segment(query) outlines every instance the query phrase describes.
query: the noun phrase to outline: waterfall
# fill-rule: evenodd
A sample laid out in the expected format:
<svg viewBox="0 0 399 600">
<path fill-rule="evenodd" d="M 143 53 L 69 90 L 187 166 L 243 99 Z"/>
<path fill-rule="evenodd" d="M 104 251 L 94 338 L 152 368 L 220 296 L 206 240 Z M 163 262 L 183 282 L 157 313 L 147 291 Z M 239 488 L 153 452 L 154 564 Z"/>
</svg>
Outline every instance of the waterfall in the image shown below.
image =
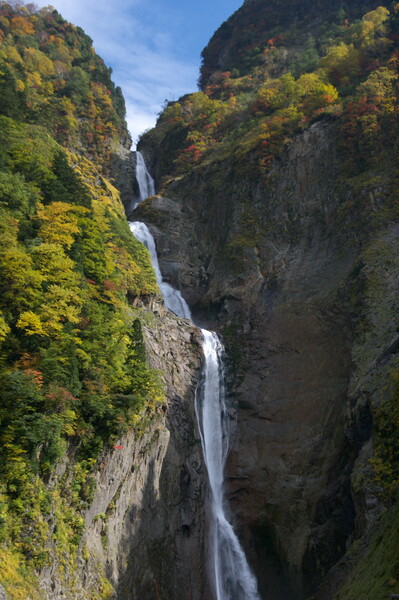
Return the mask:
<svg viewBox="0 0 399 600">
<path fill-rule="evenodd" d="M 135 237 L 146 246 L 149 251 L 157 282 L 164 299 L 166 307 L 178 316 L 185 318 L 191 319 L 191 312 L 180 292 L 167 283 L 163 281 L 159 265 L 154 239 L 147 226 L 141 222 L 132 222 L 129 224 L 132 232 Z"/>
<path fill-rule="evenodd" d="M 199 426 L 205 463 L 207 468 L 211 492 L 211 505 L 213 521 L 211 533 L 212 563 L 215 588 L 216 600 L 259 600 L 256 580 L 249 567 L 244 553 L 232 526 L 227 520 L 224 509 L 224 498 L 223 489 L 225 461 L 227 457 L 229 440 L 228 431 L 228 416 L 225 402 L 224 373 L 222 356 L 223 352 L 223 347 L 216 333 L 202 329 L 204 340 L 203 347 L 205 358 L 205 366 L 203 374 L 203 384 L 197 391 L 196 410 Z"/>
<path fill-rule="evenodd" d="M 155 195 L 154 180 L 148 172 L 144 159 L 140 151 L 136 151 L 136 178 L 139 188 L 139 197 L 135 204 L 134 209 L 141 202 L 146 198 Z"/>
<path fill-rule="evenodd" d="M 216 600 L 259 600 L 256 580 L 251 572 L 238 539 L 225 514 L 223 489 L 225 461 L 227 457 L 229 440 L 228 429 L 228 417 L 225 401 L 224 373 L 222 356 L 223 347 L 216 333 L 202 329 L 205 361 L 201 384 L 197 390 L 195 407 L 201 439 L 205 464 L 207 469 L 211 493 L 211 511 L 212 515 L 211 540 L 213 574 Z M 158 285 L 163 295 L 166 307 L 178 316 L 191 319 L 191 312 L 181 293 L 162 280 L 154 239 L 147 226 L 141 222 L 130 222 L 130 228 L 135 237 L 146 246 L 150 254 Z"/>
</svg>

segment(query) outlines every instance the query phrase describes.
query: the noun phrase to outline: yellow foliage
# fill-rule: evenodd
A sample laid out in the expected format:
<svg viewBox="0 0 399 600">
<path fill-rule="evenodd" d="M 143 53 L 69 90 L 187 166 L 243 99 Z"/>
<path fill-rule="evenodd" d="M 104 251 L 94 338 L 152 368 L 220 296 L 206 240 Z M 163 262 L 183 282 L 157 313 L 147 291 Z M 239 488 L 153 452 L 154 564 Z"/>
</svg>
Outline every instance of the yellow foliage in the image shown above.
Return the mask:
<svg viewBox="0 0 399 600">
<path fill-rule="evenodd" d="M 379 34 L 382 35 L 386 33 L 386 26 L 385 24 L 389 17 L 389 12 L 384 6 L 380 6 L 376 9 L 368 13 L 362 18 L 360 34 L 359 38 L 362 45 L 367 45 L 372 39 L 374 37 Z"/>
<path fill-rule="evenodd" d="M 1 52 L 1 56 L 6 60 L 19 64 L 23 64 L 23 60 L 16 47 L 14 46 L 5 46 L 5 47 Z"/>
<path fill-rule="evenodd" d="M 51 76 L 55 74 L 55 70 L 53 62 L 42 52 L 40 50 L 33 48 L 25 48 L 24 53 L 24 57 L 26 65 L 33 71 L 40 73 L 41 76 Z"/>
<path fill-rule="evenodd" d="M 31 22 L 27 19 L 21 16 L 16 16 L 11 19 L 10 26 L 11 31 L 16 35 L 33 35 L 35 30 Z"/>
<path fill-rule="evenodd" d="M 343 83 L 346 84 L 353 78 L 357 77 L 360 73 L 361 69 L 360 62 L 361 55 L 359 50 L 352 44 L 348 45 L 342 42 L 340 44 L 330 47 L 325 57 L 320 60 L 319 66 L 326 71 L 329 76 L 333 78 L 334 82 L 339 82 L 344 79 Z"/>
<path fill-rule="evenodd" d="M 43 277 L 47 282 L 68 284 L 78 286 L 79 277 L 74 268 L 74 261 L 66 255 L 63 248 L 60 244 L 50 243 L 43 243 L 33 249 L 32 255 L 35 265 L 40 271 Z"/>
<path fill-rule="evenodd" d="M 39 73 L 37 72 L 32 72 L 27 75 L 27 81 L 28 87 L 41 89 L 43 82 L 41 77 Z"/>
<path fill-rule="evenodd" d="M 37 288 L 41 283 L 43 278 L 38 271 L 33 270 L 32 259 L 22 248 L 16 247 L 11 247 L 0 254 L 0 271 L 2 278 L 8 280 L 11 284 L 12 287 L 25 291 L 29 288 Z"/>
<path fill-rule="evenodd" d="M 61 285 L 50 285 L 47 291 L 44 304 L 41 312 L 45 330 L 49 334 L 62 329 L 62 324 L 67 321 L 74 323 L 78 323 L 80 318 L 80 310 L 82 303 L 82 298 L 76 290 L 69 289 Z"/>
<path fill-rule="evenodd" d="M 388 112 L 392 112 L 395 110 L 396 102 L 396 83 L 398 79 L 398 75 L 394 72 L 386 67 L 383 67 L 372 72 L 369 76 L 367 80 L 358 87 L 358 91 L 363 97 L 363 95 L 373 99 Z"/>
<path fill-rule="evenodd" d="M 46 242 L 59 244 L 69 249 L 72 245 L 74 241 L 74 235 L 79 232 L 79 228 L 77 224 L 77 216 L 72 212 L 76 212 L 77 208 L 65 202 L 54 202 L 47 206 L 38 205 L 37 216 L 42 223 L 39 231 L 39 235 Z"/>
<path fill-rule="evenodd" d="M 69 436 L 72 436 L 76 434 L 76 424 L 77 416 L 75 411 L 69 409 L 62 412 L 62 425 L 63 433 Z"/>
<path fill-rule="evenodd" d="M 27 572 L 26 567 L 22 568 L 24 562 L 18 554 L 4 547 L 0 547 L 0 583 L 6 591 L 7 597 L 10 600 L 40 600 L 44 600 L 44 593 L 40 591 L 39 584 L 35 576 Z"/>
<path fill-rule="evenodd" d="M 10 328 L 6 322 L 3 316 L 0 311 L 0 343 L 4 340 L 10 331 Z"/>
<path fill-rule="evenodd" d="M 59 100 L 59 105 L 63 111 L 66 115 L 71 115 L 75 113 L 75 106 L 71 100 L 68 98 L 64 97 Z"/>
<path fill-rule="evenodd" d="M 339 94 L 337 90 L 333 85 L 328 83 L 324 83 L 317 74 L 313 73 L 308 73 L 303 75 L 299 78 L 297 83 L 298 87 L 298 91 L 300 96 L 306 96 L 312 94 L 316 94 L 322 96 L 328 97 L 328 103 L 332 103 L 339 99 Z"/>
<path fill-rule="evenodd" d="M 258 92 L 257 99 L 260 104 L 267 108 L 271 105 L 271 103 L 276 96 L 278 91 L 277 87 L 272 87 L 269 81 L 263 85 Z"/>
<path fill-rule="evenodd" d="M 111 246 L 113 253 L 113 258 L 116 264 L 121 271 L 122 279 L 124 287 L 128 290 L 132 290 L 133 294 L 136 290 L 137 286 L 137 280 L 136 276 L 140 273 L 140 268 L 134 260 L 130 253 L 124 248 L 120 247 Z"/>
<path fill-rule="evenodd" d="M 19 319 L 17 323 L 17 327 L 25 330 L 26 335 L 46 335 L 43 326 L 40 316 L 35 313 L 31 311 L 26 311 L 21 314 Z"/>
<path fill-rule="evenodd" d="M 120 196 L 119 192 L 107 179 L 102 177 L 92 162 L 80 156 L 68 152 L 69 162 L 84 183 L 91 195 L 93 200 L 93 211 L 100 216 L 104 216 L 108 209 L 113 215 L 124 218 L 123 206 L 120 200 Z"/>
</svg>

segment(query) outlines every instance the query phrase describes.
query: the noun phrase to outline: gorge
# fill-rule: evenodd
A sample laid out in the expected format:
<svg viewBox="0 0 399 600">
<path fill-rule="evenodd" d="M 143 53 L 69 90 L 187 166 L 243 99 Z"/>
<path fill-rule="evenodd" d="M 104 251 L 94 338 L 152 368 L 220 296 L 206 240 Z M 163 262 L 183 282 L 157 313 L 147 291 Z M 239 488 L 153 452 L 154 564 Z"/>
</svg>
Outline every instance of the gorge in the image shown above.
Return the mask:
<svg viewBox="0 0 399 600">
<path fill-rule="evenodd" d="M 0 388 L 0 598 L 11 600 L 383 600 L 399 594 L 399 351 L 398 70 L 399 3 L 369 0 L 341 1 L 247 0 L 214 35 L 203 52 L 199 91 L 165 104 L 155 127 L 141 136 L 136 154 L 130 151 L 122 94 L 85 34 L 52 10 L 0 4 L 0 284 Z"/>
<path fill-rule="evenodd" d="M 231 525 L 226 518 L 224 507 L 224 469 L 230 443 L 228 422 L 229 418 L 225 398 L 225 392 L 223 358 L 223 348 L 217 335 L 204 329 L 200 329 L 204 339 L 202 346 L 205 361 L 202 375 L 203 383 L 197 388 L 195 408 L 198 429 L 201 437 L 203 457 L 208 475 L 211 498 L 212 521 L 210 525 L 209 539 L 212 587 L 216 600 L 223 600 L 245 598 L 249 600 L 258 600 L 257 585 L 246 561 L 243 551 Z M 135 237 L 147 247 L 160 289 L 167 308 L 179 317 L 191 319 L 190 309 L 179 292 L 163 281 L 159 266 L 154 240 L 147 227 L 141 222 L 131 222 L 130 228 Z M 137 151 L 137 162 L 136 177 L 140 191 L 140 202 L 155 193 L 153 181 L 147 170 L 141 153 Z"/>
</svg>

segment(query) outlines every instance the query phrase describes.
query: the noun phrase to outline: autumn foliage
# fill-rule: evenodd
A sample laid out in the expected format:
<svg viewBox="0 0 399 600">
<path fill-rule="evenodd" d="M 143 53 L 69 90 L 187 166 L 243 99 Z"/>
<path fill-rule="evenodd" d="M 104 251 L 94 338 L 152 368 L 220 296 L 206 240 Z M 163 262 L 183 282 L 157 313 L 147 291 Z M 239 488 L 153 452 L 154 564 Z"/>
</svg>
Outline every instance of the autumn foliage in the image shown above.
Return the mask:
<svg viewBox="0 0 399 600">
<path fill-rule="evenodd" d="M 124 119 L 125 107 L 120 88 L 115 87 L 110 77 L 111 72 L 93 50 L 91 39 L 79 28 L 65 21 L 58 12 L 50 8 L 29 11 L 24 5 L 14 8 L 4 2 L 0 2 L 0 81 L 7 98 L 2 100 L 2 114 L 42 125 L 60 142 L 94 160 L 105 169 L 115 143 L 128 141 L 128 135 Z M 8 97 L 10 101 L 4 106 Z"/>
<path fill-rule="evenodd" d="M 14 547 L 24 556 L 17 559 L 37 569 L 44 566 L 49 557 L 44 549 L 56 529 L 61 533 L 57 545 L 63 559 L 76 552 L 85 525 L 80 513 L 88 503 L 91 487 L 86 482 L 98 455 L 129 427 L 140 428 L 163 397 L 158 375 L 147 364 L 138 310 L 132 310 L 131 302 L 139 296 L 154 295 L 158 290 L 147 250 L 131 235 L 117 190 L 105 178 L 113 145 L 128 142 L 122 94 L 111 82 L 110 71 L 92 49 L 91 40 L 80 29 L 64 21 L 56 11 L 18 5 L 15 9 L 3 1 L 0 5 L 0 390 L 0 564 L 6 547 Z M 73 446 L 72 480 L 77 490 L 67 485 L 48 490 L 43 481 L 51 476 L 58 461 Z M 45 503 L 57 525 L 52 527 L 42 514 Z M 24 597 L 35 597 L 29 588 Z M 0 583 L 5 583 L 0 569 Z"/>
<path fill-rule="evenodd" d="M 240 12 L 241 29 L 234 31 L 234 19 L 222 26 L 204 53 L 204 64 L 201 81 L 202 90 L 169 104 L 159 118 L 156 129 L 146 134 L 142 142 L 157 146 L 159 154 L 168 154 L 161 166 L 166 179 L 233 154 L 242 160 L 248 152 L 257 157 L 260 170 L 268 169 L 296 133 L 306 130 L 316 120 L 328 118 L 339 120 L 343 151 L 356 156 L 356 165 L 369 163 L 384 145 L 383 136 L 393 125 L 397 109 L 396 90 L 398 53 L 396 41 L 398 37 L 398 4 L 391 11 L 381 6 L 352 22 L 343 10 L 333 12 L 324 24 L 317 41 L 308 36 L 303 40 L 303 30 L 292 28 L 290 35 L 262 28 L 262 15 L 273 22 L 272 7 L 248 3 Z M 217 62 L 220 40 L 224 40 L 228 30 L 231 37 L 225 44 L 231 44 L 234 39 L 240 40 L 240 45 L 231 49 L 226 62 L 236 65 L 228 70 L 208 70 L 207 63 Z M 251 9 L 256 14 L 257 22 L 250 22 Z M 247 16 L 247 29 L 241 27 Z M 354 161 L 349 159 L 348 166 Z"/>
</svg>

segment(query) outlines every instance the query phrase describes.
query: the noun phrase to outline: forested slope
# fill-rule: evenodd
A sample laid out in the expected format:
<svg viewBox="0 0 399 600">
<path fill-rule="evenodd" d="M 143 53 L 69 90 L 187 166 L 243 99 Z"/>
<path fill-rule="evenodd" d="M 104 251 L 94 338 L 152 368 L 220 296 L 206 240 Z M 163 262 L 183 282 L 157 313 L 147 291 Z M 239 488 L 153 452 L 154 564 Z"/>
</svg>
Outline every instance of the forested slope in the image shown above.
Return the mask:
<svg viewBox="0 0 399 600">
<path fill-rule="evenodd" d="M 118 190 L 104 177 L 110 174 L 112 154 L 120 147 L 129 146 L 122 92 L 111 83 L 110 71 L 94 51 L 89 37 L 79 28 L 68 23 L 52 8 L 38 10 L 32 5 L 12 7 L 5 2 L 0 3 L 0 387 L 0 581 L 12 598 L 38 598 L 38 587 L 30 587 L 30 574 L 54 564 L 64 564 L 65 581 L 70 578 L 85 525 L 82 513 L 93 497 L 95 484 L 90 474 L 100 453 L 129 428 L 141 429 L 164 398 L 159 375 L 147 363 L 140 323 L 141 310 L 131 307 L 135 298 L 157 295 L 157 287 L 146 249 L 133 238 L 128 226 Z M 54 479 L 54 468 L 67 457 L 71 460 L 63 478 Z M 95 592 L 87 589 L 87 597 L 99 597 L 110 588 L 104 581 Z"/>
</svg>

